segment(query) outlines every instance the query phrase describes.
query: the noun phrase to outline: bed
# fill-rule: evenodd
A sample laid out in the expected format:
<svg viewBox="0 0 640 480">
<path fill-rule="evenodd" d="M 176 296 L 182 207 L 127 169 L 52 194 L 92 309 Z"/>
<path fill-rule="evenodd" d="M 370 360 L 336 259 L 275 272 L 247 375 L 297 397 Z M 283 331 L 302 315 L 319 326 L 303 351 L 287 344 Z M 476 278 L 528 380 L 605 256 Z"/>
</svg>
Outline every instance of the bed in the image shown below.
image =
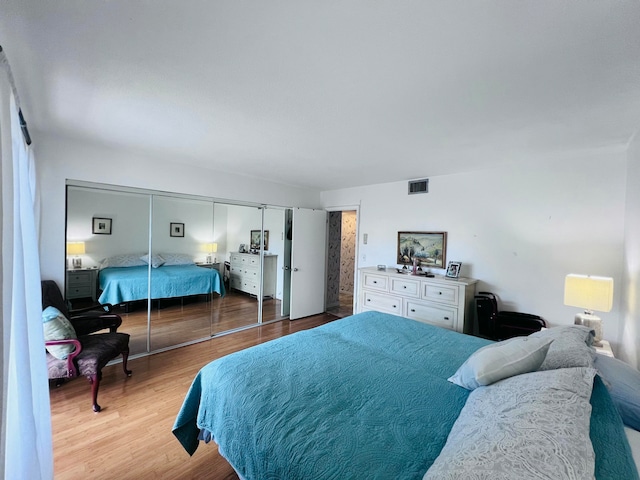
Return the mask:
<svg viewBox="0 0 640 480">
<path fill-rule="evenodd" d="M 223 282 L 218 270 L 200 267 L 194 264 L 192 260 L 181 257 L 173 261 L 181 263 L 168 263 L 159 260 L 165 258 L 158 255 L 152 256 L 152 268 L 144 261 L 139 259 L 146 255 L 128 255 L 119 257 L 116 261 L 114 257 L 102 263 L 98 278 L 100 293 L 99 299 L 100 303 L 117 304 L 147 299 L 149 295 L 148 287 L 149 283 L 149 270 L 151 270 L 151 299 L 162 299 L 216 293 L 223 296 L 225 292 Z M 127 261 L 121 260 L 126 257 Z"/>
<path fill-rule="evenodd" d="M 509 377 L 468 390 L 451 381 L 494 342 L 380 312 L 365 312 L 256 346 L 213 361 L 201 369 L 193 381 L 175 421 L 173 432 L 188 453 L 193 454 L 201 441 L 215 440 L 221 452 L 242 479 L 300 479 L 391 478 L 395 479 L 468 478 L 529 478 L 526 474 L 514 476 L 513 468 L 552 469 L 551 477 L 535 471 L 530 478 L 591 478 L 616 480 L 639 478 L 621 419 L 604 383 L 587 364 L 564 369 L 555 366 Z M 543 339 L 527 339 L 547 346 L 542 360 L 548 364 L 554 342 Z M 568 471 L 567 476 L 556 475 L 555 461 L 565 462 L 559 467 Z M 545 424 L 550 430 L 535 434 L 538 427 L 530 422 Z M 558 411 L 565 411 L 571 418 L 565 427 Z M 537 398 L 538 394 L 553 396 L 553 401 Z M 508 422 L 496 433 L 489 433 L 501 423 Z M 520 408 L 534 408 L 535 413 L 520 412 Z M 572 384 L 576 377 L 576 391 L 564 386 Z"/>
</svg>

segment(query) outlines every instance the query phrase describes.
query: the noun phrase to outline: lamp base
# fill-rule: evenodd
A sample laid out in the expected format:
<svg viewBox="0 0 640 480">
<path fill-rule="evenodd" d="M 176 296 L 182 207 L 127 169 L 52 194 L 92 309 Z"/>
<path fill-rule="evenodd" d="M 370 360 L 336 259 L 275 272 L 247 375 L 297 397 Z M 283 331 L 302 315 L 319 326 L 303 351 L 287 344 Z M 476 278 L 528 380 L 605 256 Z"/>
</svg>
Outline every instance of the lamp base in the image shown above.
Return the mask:
<svg viewBox="0 0 640 480">
<path fill-rule="evenodd" d="M 595 331 L 595 335 L 593 343 L 593 346 L 602 346 L 602 339 L 603 335 L 602 326 L 602 320 L 598 316 L 591 314 L 584 313 L 580 313 L 575 315 L 574 323 L 577 325 L 583 325 L 590 328 Z"/>
<path fill-rule="evenodd" d="M 72 259 L 72 264 L 74 269 L 78 269 L 82 268 L 82 260 L 80 257 L 76 257 Z"/>
</svg>

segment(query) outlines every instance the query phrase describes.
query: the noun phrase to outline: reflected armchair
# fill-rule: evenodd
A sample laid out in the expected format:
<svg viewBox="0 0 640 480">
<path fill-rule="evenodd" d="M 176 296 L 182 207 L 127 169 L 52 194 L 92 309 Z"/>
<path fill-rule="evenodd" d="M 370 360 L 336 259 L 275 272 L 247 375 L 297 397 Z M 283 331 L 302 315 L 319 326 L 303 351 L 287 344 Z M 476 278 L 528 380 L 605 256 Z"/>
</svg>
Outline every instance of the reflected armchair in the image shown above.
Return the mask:
<svg viewBox="0 0 640 480">
<path fill-rule="evenodd" d="M 94 413 L 102 410 L 97 401 L 97 397 L 103 368 L 110 361 L 121 355 L 124 374 L 130 377 L 132 373 L 127 367 L 129 348 L 129 334 L 118 333 L 117 329 L 122 323 L 120 316 L 110 312 L 112 306 L 106 305 L 69 312 L 56 283 L 52 281 L 42 281 L 43 324 L 45 331 L 45 340 L 48 375 L 50 380 L 56 380 L 59 386 L 63 380 L 83 376 L 87 377 L 92 387 L 92 405 Z M 94 333 L 104 329 L 109 329 L 109 333 Z M 54 333 L 55 338 L 51 338 L 50 332 Z"/>
</svg>

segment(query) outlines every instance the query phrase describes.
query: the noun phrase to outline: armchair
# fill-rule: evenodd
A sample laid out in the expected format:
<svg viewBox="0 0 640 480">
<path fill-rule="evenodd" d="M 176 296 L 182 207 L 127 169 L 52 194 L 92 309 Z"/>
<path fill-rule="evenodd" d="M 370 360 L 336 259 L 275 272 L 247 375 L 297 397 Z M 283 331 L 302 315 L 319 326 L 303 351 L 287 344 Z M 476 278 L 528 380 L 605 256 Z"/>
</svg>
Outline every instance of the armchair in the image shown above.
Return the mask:
<svg viewBox="0 0 640 480">
<path fill-rule="evenodd" d="M 122 323 L 120 316 L 111 312 L 111 305 L 105 305 L 74 312 L 69 312 L 56 283 L 52 281 L 42 281 L 42 292 L 43 312 L 49 307 L 53 307 L 58 310 L 51 318 L 57 316 L 55 320 L 63 324 L 68 320 L 75 331 L 71 336 L 76 338 L 49 339 L 44 343 L 48 350 L 46 356 L 49 380 L 57 380 L 58 386 L 65 379 L 70 379 L 81 375 L 87 377 L 92 387 L 92 404 L 94 412 L 99 412 L 101 408 L 97 401 L 99 386 L 102 375 L 102 368 L 110 361 L 122 354 L 122 362 L 124 374 L 131 377 L 132 371 L 127 369 L 127 365 L 129 350 L 129 335 L 124 333 L 118 333 L 117 329 Z M 55 355 L 51 353 L 55 347 L 63 345 L 73 345 L 73 351 L 64 355 Z M 105 329 L 109 329 L 109 333 L 93 333 Z"/>
</svg>

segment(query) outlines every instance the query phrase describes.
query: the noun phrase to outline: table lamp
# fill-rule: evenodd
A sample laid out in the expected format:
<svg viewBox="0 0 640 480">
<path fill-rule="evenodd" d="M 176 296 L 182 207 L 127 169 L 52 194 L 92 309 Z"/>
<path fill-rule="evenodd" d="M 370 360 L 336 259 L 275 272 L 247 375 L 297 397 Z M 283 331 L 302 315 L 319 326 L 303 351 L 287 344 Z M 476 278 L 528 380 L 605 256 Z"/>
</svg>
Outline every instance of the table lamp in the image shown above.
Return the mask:
<svg viewBox="0 0 640 480">
<path fill-rule="evenodd" d="M 78 255 L 85 255 L 85 242 L 69 242 L 65 245 L 67 245 L 67 256 L 76 255 L 72 260 L 72 265 L 73 269 L 78 269 L 82 268 L 82 259 Z"/>
<path fill-rule="evenodd" d="M 216 259 L 214 257 L 212 261 L 212 253 L 216 253 L 218 247 L 217 243 L 210 243 L 206 244 L 206 250 L 208 254 L 206 258 L 206 263 L 210 264 L 212 263 L 216 263 Z"/>
<path fill-rule="evenodd" d="M 613 295 L 613 278 L 573 274 L 568 274 L 565 279 L 564 300 L 564 305 L 579 307 L 585 309 L 584 313 L 578 313 L 575 317 L 574 323 L 592 328 L 595 332 L 594 346 L 602 346 L 602 322 L 600 318 L 592 313 L 595 311 L 608 312 L 612 309 Z"/>
</svg>

